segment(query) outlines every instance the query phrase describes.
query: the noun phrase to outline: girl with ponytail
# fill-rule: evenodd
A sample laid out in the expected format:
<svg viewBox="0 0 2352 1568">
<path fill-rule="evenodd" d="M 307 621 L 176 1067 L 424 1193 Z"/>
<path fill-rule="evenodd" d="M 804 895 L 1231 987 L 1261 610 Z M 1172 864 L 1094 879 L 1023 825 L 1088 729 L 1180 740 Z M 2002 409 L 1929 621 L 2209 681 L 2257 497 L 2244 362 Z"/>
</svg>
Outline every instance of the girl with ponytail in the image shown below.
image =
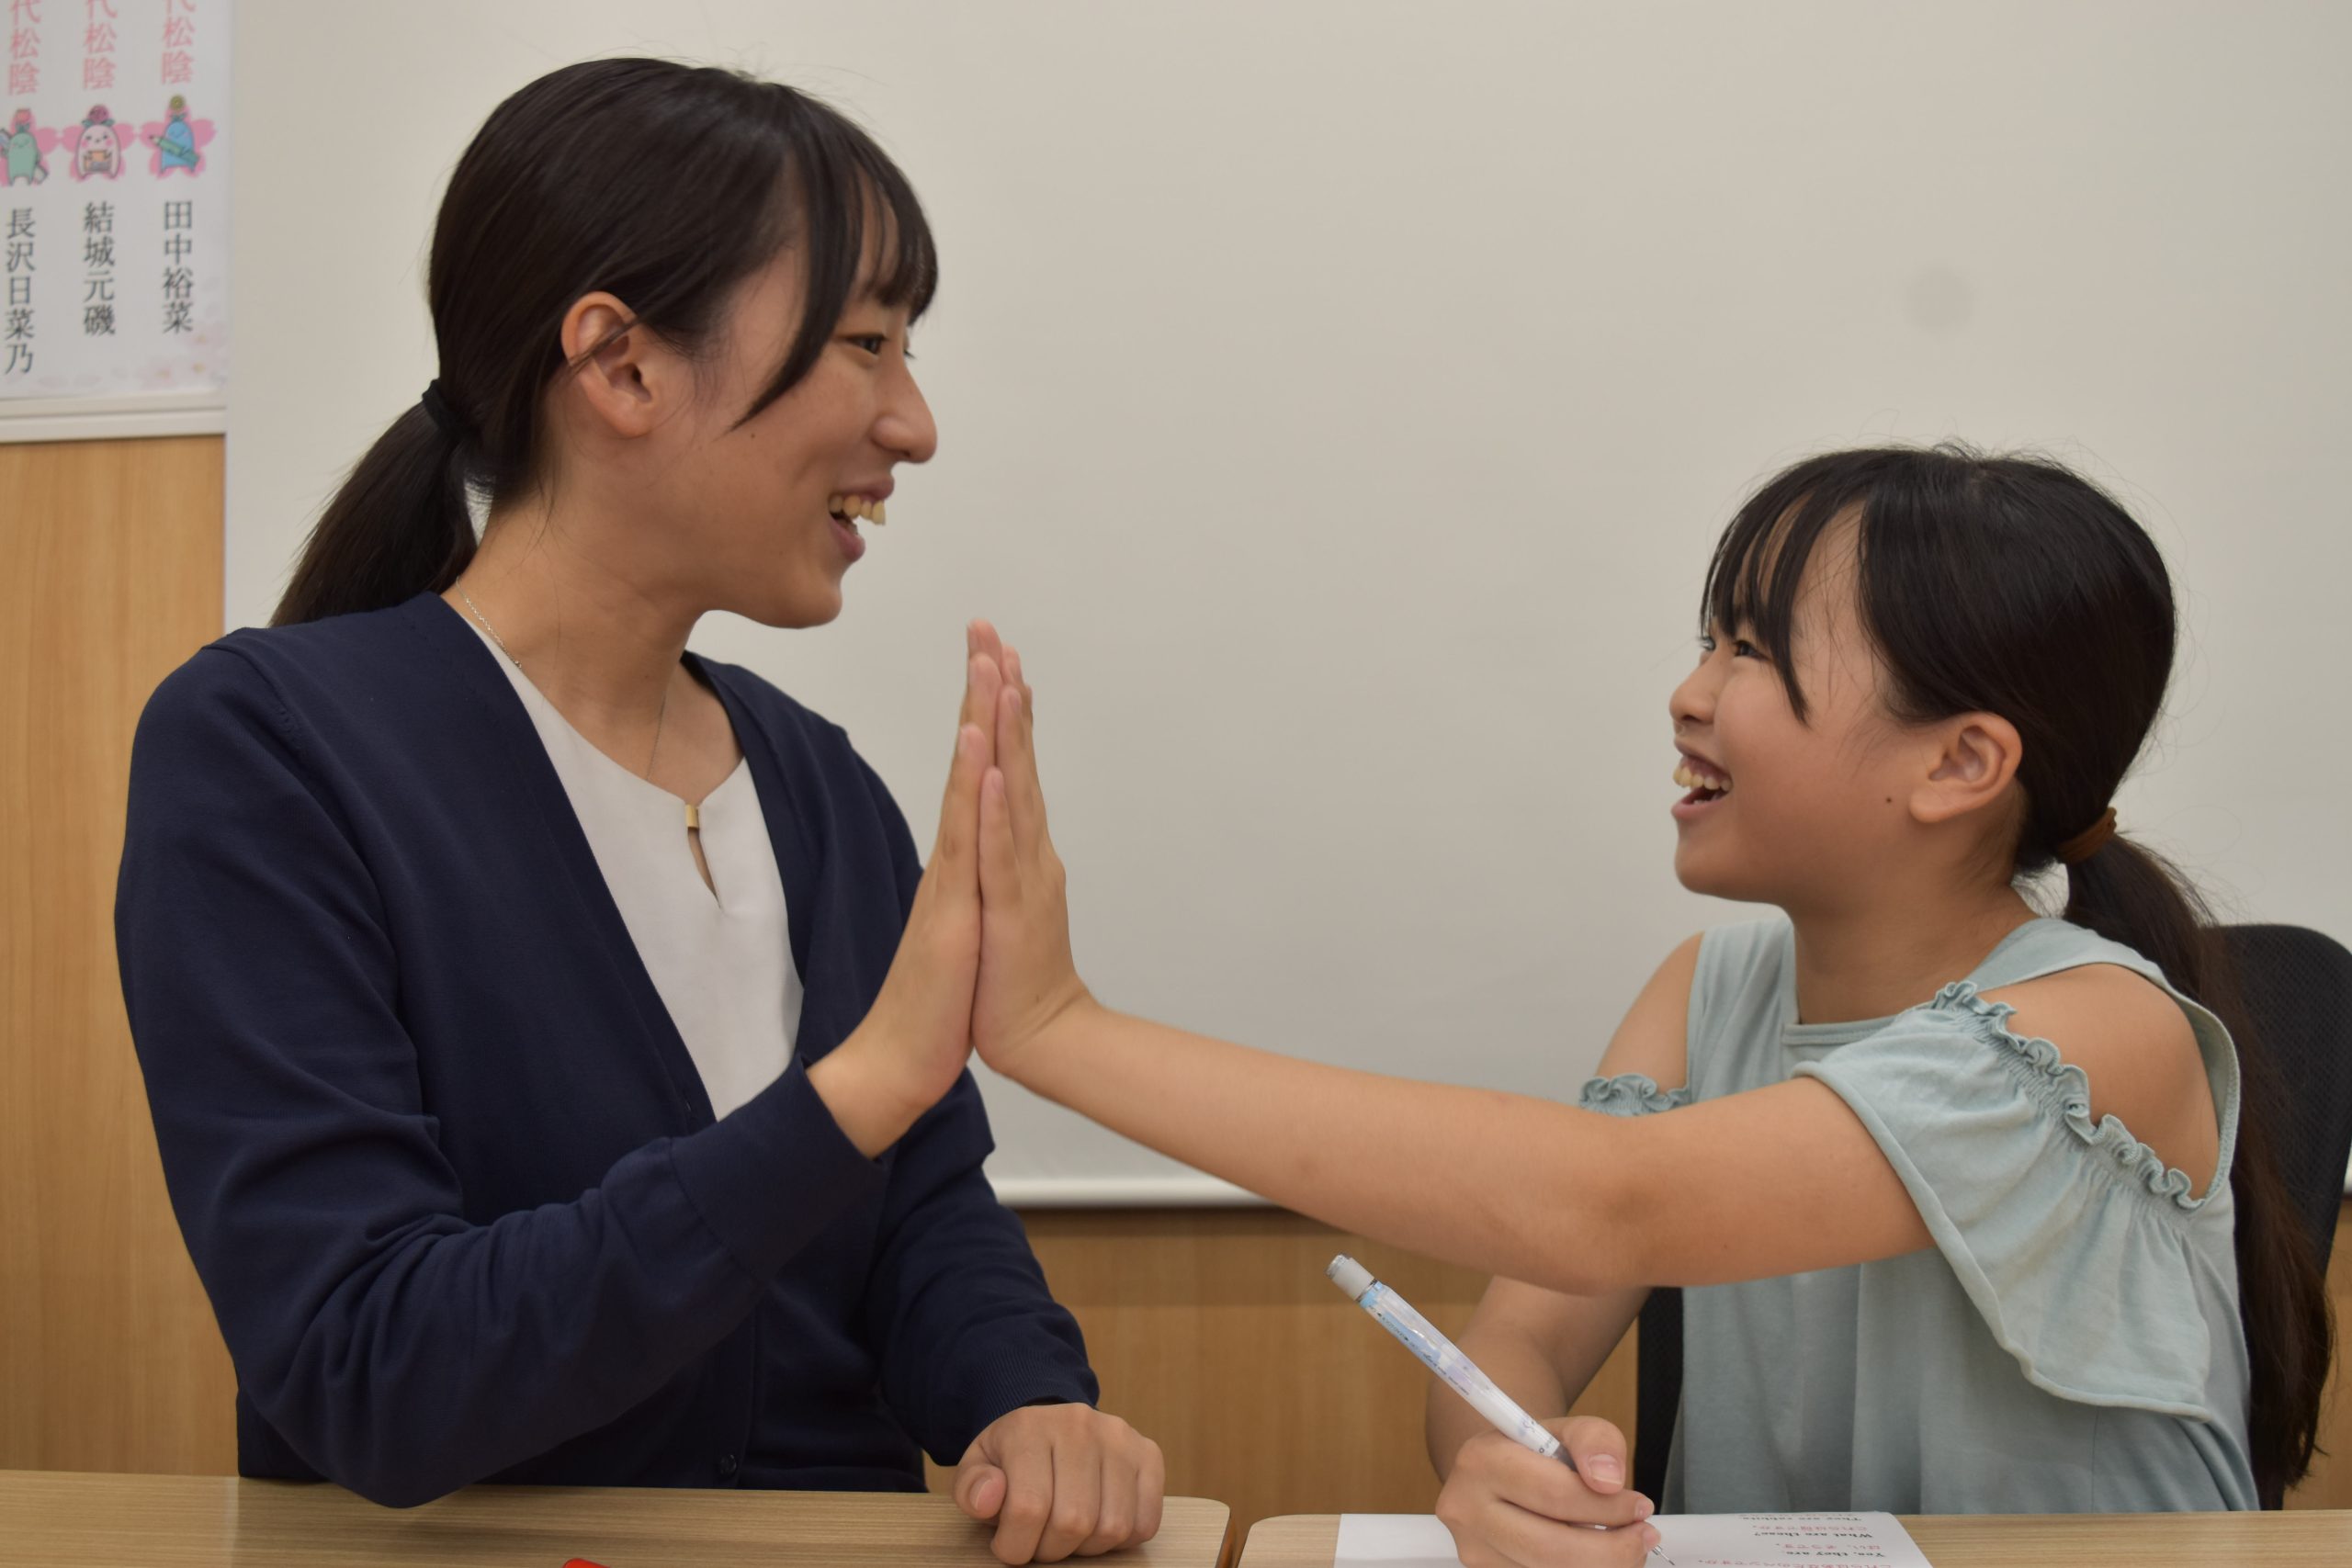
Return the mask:
<svg viewBox="0 0 2352 1568">
<path fill-rule="evenodd" d="M 718 609 L 785 629 L 831 621 L 902 464 L 926 461 L 937 438 L 905 350 L 937 282 L 931 230 L 904 175 L 848 119 L 782 85 L 652 60 L 601 60 L 552 72 L 500 105 L 457 164 L 435 230 L 428 283 L 439 375 L 363 457 L 317 523 L 270 629 L 239 631 L 197 655 L 153 697 L 136 739 L 117 925 L 124 987 L 175 1207 L 237 1369 L 240 1468 L 248 1475 L 330 1478 L 388 1504 L 414 1504 L 471 1482 L 922 1490 L 922 1451 L 958 1469 L 956 1497 L 1012 1563 L 1117 1549 L 1157 1529 L 1162 1465 L 1153 1444 L 1100 1411 L 1081 1338 L 981 1173 L 990 1134 L 963 1060 L 977 958 L 976 817 L 995 666 L 977 662 L 931 863 L 845 734 L 752 674 L 684 651 L 696 620 Z"/>
<path fill-rule="evenodd" d="M 1948 448 L 1845 451 L 1798 464 L 1763 487 L 1730 522 L 1706 576 L 1698 666 L 1672 693 L 1677 877 L 1692 890 L 1776 907 L 1769 919 L 1706 932 L 1676 949 L 1635 999 L 1576 1106 L 1351 1072 L 1255 1052 L 1110 1012 L 1071 968 L 1061 866 L 1047 833 L 1017 658 L 1000 655 L 1008 682 L 980 809 L 983 937 L 973 1042 L 996 1069 L 1130 1137 L 1334 1225 L 1498 1275 L 1461 1345 L 1528 1410 L 1560 1416 L 1658 1285 L 1684 1286 L 1684 1394 L 1662 1502 L 1672 1512 L 1873 1508 L 1910 1513 L 2248 1507 L 2277 1500 L 2310 1461 L 2330 1335 L 2321 1284 L 2267 1153 L 2259 1056 L 2194 893 L 2117 825 L 2111 801 L 2160 712 L 2177 635 L 2171 583 L 2151 540 L 2110 497 L 2055 463 Z M 1604 1421 L 1555 1419 L 1575 1469 L 1508 1442 L 1441 1387 L 1429 1416 L 1442 1501 L 1465 1565 L 1636 1563 L 1655 1539 L 1648 1500 L 1627 1491 L 1624 1437 Z M 2064 869 L 2063 913 L 2034 908 L 2035 878 Z"/>
</svg>

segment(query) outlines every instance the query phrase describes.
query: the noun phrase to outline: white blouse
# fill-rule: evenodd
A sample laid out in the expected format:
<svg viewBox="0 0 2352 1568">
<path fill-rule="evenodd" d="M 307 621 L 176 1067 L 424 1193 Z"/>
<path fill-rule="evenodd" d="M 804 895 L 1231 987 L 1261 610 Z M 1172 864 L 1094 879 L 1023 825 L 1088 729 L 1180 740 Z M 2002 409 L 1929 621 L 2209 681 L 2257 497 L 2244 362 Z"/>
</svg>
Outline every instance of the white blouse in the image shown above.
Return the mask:
<svg viewBox="0 0 2352 1568">
<path fill-rule="evenodd" d="M 785 1071 L 794 1047 L 804 994 L 789 943 L 785 890 L 748 762 L 742 761 L 699 806 L 699 833 L 711 880 L 707 886 L 696 866 L 686 827 L 685 803 L 601 752 L 571 724 L 477 625 L 474 629 L 507 674 L 548 751 L 634 944 L 699 1073 L 715 1115 L 722 1117 L 747 1101 Z"/>
</svg>

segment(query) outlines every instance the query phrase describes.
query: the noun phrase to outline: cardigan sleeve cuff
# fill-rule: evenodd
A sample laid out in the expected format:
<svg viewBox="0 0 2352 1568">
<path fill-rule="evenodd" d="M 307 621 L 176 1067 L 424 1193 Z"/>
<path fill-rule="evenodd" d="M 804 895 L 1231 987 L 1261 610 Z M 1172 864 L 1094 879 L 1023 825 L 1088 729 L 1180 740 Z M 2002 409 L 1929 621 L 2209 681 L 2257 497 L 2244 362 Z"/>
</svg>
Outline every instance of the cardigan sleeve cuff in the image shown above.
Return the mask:
<svg viewBox="0 0 2352 1568">
<path fill-rule="evenodd" d="M 1029 1405 L 1064 1403 L 1095 1406 L 1099 1400 L 1099 1384 L 1081 1354 L 1057 1341 L 1041 1345 L 1035 1336 L 1013 1335 L 967 1348 L 965 1359 L 972 1373 L 944 1412 L 953 1450 L 931 1456 L 944 1466 L 959 1462 L 965 1447 L 985 1428 L 1010 1412 Z"/>
<path fill-rule="evenodd" d="M 711 1126 L 671 1145 L 671 1160 L 680 1184 L 709 1229 L 746 1274 L 763 1281 L 845 1211 L 879 1201 L 888 1179 L 886 1165 L 866 1158 L 842 1132 L 797 1057 L 781 1076 L 753 1099 Z"/>
<path fill-rule="evenodd" d="M 971 1390 L 969 1416 L 975 1433 L 1012 1410 L 1032 1404 L 1065 1403 L 1093 1406 L 1100 1399 L 1097 1381 L 1083 1364 L 1035 1364 L 986 1376 Z"/>
</svg>

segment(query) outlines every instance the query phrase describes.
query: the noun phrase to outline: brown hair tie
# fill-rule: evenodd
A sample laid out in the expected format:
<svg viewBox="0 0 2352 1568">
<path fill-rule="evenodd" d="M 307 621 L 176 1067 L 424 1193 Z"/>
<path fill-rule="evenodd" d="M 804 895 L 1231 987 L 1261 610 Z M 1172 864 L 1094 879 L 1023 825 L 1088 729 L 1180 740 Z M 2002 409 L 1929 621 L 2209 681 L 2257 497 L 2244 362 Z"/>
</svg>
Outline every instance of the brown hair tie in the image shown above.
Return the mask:
<svg viewBox="0 0 2352 1568">
<path fill-rule="evenodd" d="M 2111 805 L 2088 829 L 2060 845 L 2055 852 L 2057 860 L 2063 864 L 2071 866 L 2087 860 L 2096 854 L 2115 836 L 2117 829 L 2117 813 Z"/>
</svg>

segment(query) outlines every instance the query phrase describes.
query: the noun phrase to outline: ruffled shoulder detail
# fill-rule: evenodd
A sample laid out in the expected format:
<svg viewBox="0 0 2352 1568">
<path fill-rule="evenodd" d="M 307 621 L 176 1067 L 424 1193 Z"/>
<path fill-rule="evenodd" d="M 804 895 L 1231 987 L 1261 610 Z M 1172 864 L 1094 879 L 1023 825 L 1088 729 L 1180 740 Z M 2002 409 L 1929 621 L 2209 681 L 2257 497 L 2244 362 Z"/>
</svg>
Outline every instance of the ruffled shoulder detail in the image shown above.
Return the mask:
<svg viewBox="0 0 2352 1568">
<path fill-rule="evenodd" d="M 1993 1337 L 2035 1386 L 2071 1402 L 2136 1408 L 2200 1422 L 2243 1420 L 2232 1190 L 2222 1177 L 2202 1198 L 2112 1117 L 2092 1122 L 2086 1077 L 2049 1042 L 2024 1038 L 2008 1026 L 2013 1011 L 1962 982 L 1890 1021 L 1875 1032 L 1797 1066 L 1792 1076 L 1817 1079 L 1847 1102 L 1902 1181 L 1932 1239 Z"/>
<path fill-rule="evenodd" d="M 1626 1073 L 1605 1077 L 1598 1076 L 1588 1080 L 1581 1089 L 1578 1103 L 1581 1109 L 1604 1114 L 1630 1117 L 1668 1111 L 1691 1103 L 1691 1093 L 1687 1086 L 1662 1090 L 1653 1078 L 1642 1073 Z"/>
<path fill-rule="evenodd" d="M 2073 1136 L 2120 1169 L 2129 1180 L 2187 1212 L 2200 1209 L 2222 1186 L 2224 1174 L 2220 1169 L 2207 1192 L 2199 1194 L 2188 1173 L 2168 1166 L 2158 1153 L 2136 1138 L 2112 1112 L 2093 1122 L 2087 1077 L 2081 1067 L 2064 1059 L 2057 1046 L 2048 1040 L 2019 1035 L 2007 1027 L 2015 1008 L 1982 998 L 1974 982 L 1951 983 L 1919 1010 L 1960 1018 L 1986 1043 L 2006 1055 L 2021 1076 L 2027 1090 L 2056 1111 Z"/>
</svg>

